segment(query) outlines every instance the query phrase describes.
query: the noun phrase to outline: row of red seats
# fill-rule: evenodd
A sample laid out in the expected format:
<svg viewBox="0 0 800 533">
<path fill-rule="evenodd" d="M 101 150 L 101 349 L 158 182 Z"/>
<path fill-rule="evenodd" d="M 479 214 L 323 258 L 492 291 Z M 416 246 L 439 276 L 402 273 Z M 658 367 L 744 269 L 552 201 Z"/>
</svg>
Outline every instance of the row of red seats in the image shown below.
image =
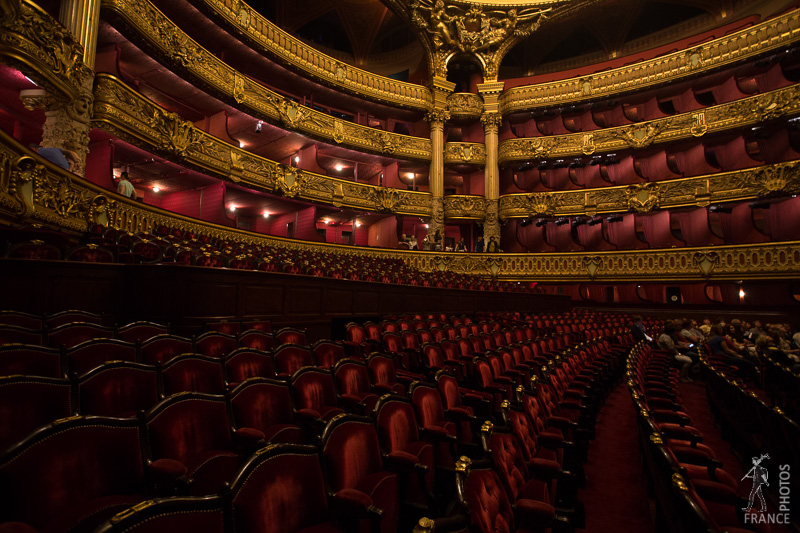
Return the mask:
<svg viewBox="0 0 800 533">
<path fill-rule="evenodd" d="M 723 469 L 713 449 L 703 444 L 703 433 L 692 425 L 692 419 L 684 410 L 678 385 L 679 372 L 671 354 L 654 350 L 641 343 L 633 349 L 628 361 L 628 384 L 637 412 L 640 441 L 647 473 L 655 492 L 659 522 L 663 522 L 668 531 L 726 531 L 737 528 L 748 529 L 743 512 L 749 505 L 738 496 L 738 481 Z M 755 524 L 760 521 L 754 518 L 749 524 Z M 750 514 L 758 514 L 758 510 L 749 510 Z"/>
</svg>

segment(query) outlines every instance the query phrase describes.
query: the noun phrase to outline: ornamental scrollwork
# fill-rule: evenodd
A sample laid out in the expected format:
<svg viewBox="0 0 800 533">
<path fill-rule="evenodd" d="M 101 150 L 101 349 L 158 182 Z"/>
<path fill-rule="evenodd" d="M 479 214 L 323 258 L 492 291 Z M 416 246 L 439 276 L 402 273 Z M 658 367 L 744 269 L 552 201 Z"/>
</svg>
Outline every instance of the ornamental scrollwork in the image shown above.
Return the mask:
<svg viewBox="0 0 800 533">
<path fill-rule="evenodd" d="M 590 279 L 595 279 L 599 270 L 601 270 L 603 263 L 602 258 L 598 256 L 585 256 L 582 260 L 582 265 L 589 275 Z"/>
<path fill-rule="evenodd" d="M 640 125 L 634 125 L 624 128 L 611 130 L 610 134 L 621 139 L 625 142 L 632 148 L 643 148 L 651 145 L 659 134 L 668 127 L 671 122 L 670 118 L 665 120 L 653 121 Z"/>
<path fill-rule="evenodd" d="M 450 112 L 445 109 L 431 109 L 426 113 L 425 118 L 426 121 L 432 124 L 443 124 L 447 122 L 450 118 Z"/>
<path fill-rule="evenodd" d="M 502 123 L 502 115 L 498 113 L 486 113 L 481 116 L 480 120 L 486 132 L 492 132 L 496 133 L 498 129 Z"/>
<path fill-rule="evenodd" d="M 698 267 L 704 277 L 709 277 L 715 267 L 719 265 L 721 260 L 720 255 L 715 251 L 703 251 L 694 253 L 692 260 L 693 266 Z"/>
<path fill-rule="evenodd" d="M 376 206 L 379 211 L 392 212 L 402 203 L 402 199 L 400 191 L 396 189 L 383 187 L 379 188 L 371 188 L 368 193 L 367 199 Z"/>
<path fill-rule="evenodd" d="M 444 197 L 444 210 L 446 218 L 471 218 L 482 219 L 485 217 L 486 205 L 486 201 L 484 197 L 478 196 L 455 195 Z"/>
<path fill-rule="evenodd" d="M 698 111 L 691 114 L 692 124 L 690 130 L 691 134 L 695 137 L 699 137 L 705 134 L 708 130 L 708 124 L 706 119 L 706 115 L 704 111 Z"/>
<path fill-rule="evenodd" d="M 292 198 L 300 194 L 304 187 L 304 174 L 302 170 L 281 164 L 279 166 L 279 170 L 277 178 L 277 185 L 279 190 L 287 197 Z"/>
<path fill-rule="evenodd" d="M 445 143 L 445 163 L 482 163 L 485 159 L 485 148 L 483 144 L 471 143 Z"/>
<path fill-rule="evenodd" d="M 632 211 L 643 213 L 648 212 L 659 207 L 660 203 L 660 185 L 657 183 L 650 183 L 629 185 L 626 190 L 627 202 L 628 208 Z"/>
<path fill-rule="evenodd" d="M 453 116 L 479 117 L 483 110 L 483 103 L 481 99 L 478 95 L 470 93 L 454 93 L 447 97 L 447 108 Z"/>
<path fill-rule="evenodd" d="M 184 120 L 178 114 L 158 109 L 150 121 L 150 126 L 160 134 L 161 147 L 178 155 L 185 155 L 187 151 L 191 146 L 199 141 L 199 133 L 192 123 Z"/>
<path fill-rule="evenodd" d="M 795 194 L 800 193 L 800 169 L 798 165 L 783 165 L 779 166 L 772 166 L 759 168 L 752 172 L 749 177 L 750 186 L 755 189 L 757 197 L 765 197 L 780 193 L 789 194 Z"/>
<path fill-rule="evenodd" d="M 95 221 L 97 215 L 105 211 L 108 204 L 108 198 L 102 195 L 98 195 L 91 190 L 74 185 L 71 177 L 65 175 L 43 172 L 37 173 L 34 182 L 34 192 L 33 196 L 34 210 L 39 206 L 50 209 L 63 219 L 69 218 L 79 218 L 87 223 Z"/>
</svg>

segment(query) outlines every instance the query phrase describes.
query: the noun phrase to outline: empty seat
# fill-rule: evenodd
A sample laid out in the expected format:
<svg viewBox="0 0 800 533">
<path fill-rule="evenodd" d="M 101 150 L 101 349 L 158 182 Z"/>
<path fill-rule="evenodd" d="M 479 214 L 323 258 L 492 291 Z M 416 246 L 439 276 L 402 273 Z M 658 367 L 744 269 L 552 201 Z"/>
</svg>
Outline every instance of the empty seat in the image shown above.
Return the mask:
<svg viewBox="0 0 800 533">
<path fill-rule="evenodd" d="M 225 533 L 225 515 L 224 506 L 225 500 L 219 496 L 208 496 L 206 497 L 178 497 L 149 500 L 147 505 L 138 506 L 122 511 L 99 526 L 95 533 L 169 533 L 177 531 L 190 531 L 194 533 Z"/>
<path fill-rule="evenodd" d="M 152 408 L 145 414 L 146 438 L 150 472 L 159 492 L 166 493 L 173 492 L 182 487 L 182 477 L 187 476 L 192 480 L 190 491 L 194 495 L 215 494 L 227 482 L 231 481 L 241 462 L 235 448 L 224 397 L 197 393 L 188 393 L 167 398 Z"/>
<path fill-rule="evenodd" d="M 340 405 L 348 407 L 348 411 L 364 414 L 370 413 L 378 399 L 378 394 L 374 392 L 370 383 L 369 372 L 365 364 L 361 362 L 347 359 L 341 361 L 334 366 L 333 371 L 340 400 Z"/>
<path fill-rule="evenodd" d="M 286 327 L 279 330 L 275 333 L 275 337 L 279 345 L 288 344 L 294 344 L 303 346 L 307 345 L 306 334 L 304 330 Z"/>
<path fill-rule="evenodd" d="M 67 310 L 51 314 L 46 319 L 46 324 L 49 329 L 53 329 L 59 326 L 71 323 L 82 322 L 80 323 L 102 324 L 102 315 L 85 311 L 77 310 Z"/>
<path fill-rule="evenodd" d="M 333 375 L 330 371 L 312 367 L 302 368 L 292 375 L 291 384 L 295 406 L 298 414 L 305 423 L 310 423 L 316 420 L 326 421 L 338 414 L 344 413 L 343 409 L 339 407 Z"/>
<path fill-rule="evenodd" d="M 271 333 L 261 330 L 251 329 L 241 333 L 239 336 L 239 346 L 265 351 L 271 350 L 275 347 L 276 343 L 275 339 Z"/>
<path fill-rule="evenodd" d="M 137 358 L 137 349 L 134 344 L 116 339 L 99 338 L 86 341 L 66 350 L 67 367 L 69 371 L 80 375 L 108 361 L 122 361 L 135 362 Z"/>
<path fill-rule="evenodd" d="M 180 392 L 198 392 L 210 394 L 223 394 L 226 390 L 221 360 L 215 357 L 211 357 L 195 354 L 184 354 L 169 360 L 160 370 L 164 396 L 170 396 Z"/>
<path fill-rule="evenodd" d="M 168 333 L 168 326 L 146 321 L 137 321 L 118 328 L 117 333 L 118 338 L 128 342 L 143 342 L 155 336 Z"/>
<path fill-rule="evenodd" d="M 351 501 L 369 510 L 374 506 L 382 511 L 381 515 L 369 513 L 371 520 L 380 522 L 380 532 L 385 533 L 392 533 L 397 530 L 399 513 L 399 490 L 397 476 L 384 468 L 377 433 L 370 419 L 349 415 L 341 415 L 328 422 L 322 437 L 322 451 L 324 470 L 335 500 Z M 363 532 L 369 531 L 371 524 L 363 522 L 358 530 Z"/>
<path fill-rule="evenodd" d="M 91 532 L 100 524 L 118 512 L 144 500 L 147 495 L 140 441 L 139 421 L 93 417 L 75 417 L 44 427 L 4 454 L 0 460 L 0 482 L 3 495 L 0 514 L 5 521 L 22 522 L 39 531 L 62 531 Z"/>
<path fill-rule="evenodd" d="M 153 366 L 121 361 L 114 361 L 102 365 L 90 371 L 79 378 L 77 384 L 78 406 L 81 414 L 117 417 L 135 417 L 139 412 L 148 410 L 158 402 L 160 397 L 157 372 Z"/>
<path fill-rule="evenodd" d="M 164 335 L 158 335 L 142 343 L 140 350 L 142 362 L 148 364 L 164 363 L 176 356 L 185 353 L 191 353 L 193 349 L 192 341 L 187 338 L 166 334 Z"/>
<path fill-rule="evenodd" d="M 17 374 L 22 375 L 52 377 L 60 377 L 66 374 L 62 368 L 62 352 L 57 349 L 25 344 L 9 344 L 0 346 L 0 375 L 12 375 Z"/>
<path fill-rule="evenodd" d="M 249 348 L 239 348 L 231 353 L 223 359 L 226 381 L 230 386 L 234 386 L 252 377 L 258 377 L 273 378 L 276 376 L 272 354 Z"/>
<path fill-rule="evenodd" d="M 43 325 L 41 316 L 15 311 L 4 311 L 0 311 L 0 325 L 8 325 L 26 328 L 26 329 L 41 330 Z"/>
<path fill-rule="evenodd" d="M 92 339 L 106 338 L 111 339 L 115 337 L 115 332 L 113 328 L 102 326 L 97 324 L 74 322 L 59 326 L 51 330 L 48 335 L 48 342 L 51 347 L 62 347 L 71 348 L 79 344 Z"/>
<path fill-rule="evenodd" d="M 14 343 L 36 345 L 42 346 L 43 342 L 44 336 L 40 330 L 34 330 L 17 326 L 12 326 L 4 325 L 0 327 L 0 345 L 10 344 Z"/>
<path fill-rule="evenodd" d="M 299 369 L 308 366 L 315 366 L 312 352 L 308 349 L 298 345 L 290 344 L 280 346 L 274 353 L 275 370 L 279 377 L 287 378 Z"/>
<path fill-rule="evenodd" d="M 344 343 L 327 340 L 320 340 L 314 344 L 312 350 L 316 360 L 317 366 L 321 368 L 331 368 L 340 360 L 346 358 Z"/>
<path fill-rule="evenodd" d="M 238 342 L 235 336 L 212 331 L 202 334 L 196 338 L 194 343 L 196 352 L 205 355 L 213 357 L 223 357 L 230 353 L 238 347 Z"/>
<path fill-rule="evenodd" d="M 317 449 L 311 446 L 281 445 L 262 449 L 245 464 L 230 487 L 230 500 L 232 531 L 236 533 L 295 533 L 308 532 L 331 533 L 354 530 L 337 527 L 334 523 L 334 515 L 329 506 L 324 479 Z M 343 511 L 354 504 L 345 493 L 338 498 L 342 501 Z M 332 500 L 335 506 L 338 499 L 334 496 Z"/>
<path fill-rule="evenodd" d="M 70 382 L 65 379 L 29 376 L 9 376 L 0 378 L 0 450 L 4 450 L 25 437 L 35 429 L 51 422 L 74 414 L 75 410 L 72 403 Z"/>
<path fill-rule="evenodd" d="M 244 428 L 252 429 L 260 434 L 254 436 L 269 443 L 302 443 L 306 441 L 304 432 L 294 421 L 291 393 L 288 383 L 264 378 L 250 378 L 231 391 L 229 399 L 234 425 L 240 431 Z"/>
</svg>

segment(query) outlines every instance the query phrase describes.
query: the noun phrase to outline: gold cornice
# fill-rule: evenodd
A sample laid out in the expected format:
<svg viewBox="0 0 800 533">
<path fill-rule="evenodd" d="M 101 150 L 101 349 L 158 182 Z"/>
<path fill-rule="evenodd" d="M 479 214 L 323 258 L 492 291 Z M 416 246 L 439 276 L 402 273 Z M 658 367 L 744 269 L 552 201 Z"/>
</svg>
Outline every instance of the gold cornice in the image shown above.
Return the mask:
<svg viewBox="0 0 800 533">
<path fill-rule="evenodd" d="M 0 60 L 22 70 L 38 84 L 49 89 L 71 101 L 80 98 L 83 84 L 91 78 L 92 72 L 83 62 L 83 48 L 73 35 L 41 8 L 29 1 L 3 0 L 0 4 Z"/>
<path fill-rule="evenodd" d="M 191 0 L 191 2 L 220 21 L 263 51 L 293 68 L 329 85 L 367 99 L 399 106 L 424 112 L 432 106 L 432 98 L 429 88 L 420 85 L 404 82 L 371 73 L 340 61 L 321 52 L 306 44 L 278 27 L 244 2 L 237 0 Z"/>
<path fill-rule="evenodd" d="M 444 164 L 458 164 L 485 165 L 485 145 L 481 143 L 450 142 L 445 144 L 444 155 Z"/>
<path fill-rule="evenodd" d="M 499 215 L 501 219 L 515 218 L 588 215 L 629 211 L 636 212 L 645 212 L 656 209 L 697 206 L 706 206 L 712 203 L 748 200 L 772 196 L 782 196 L 800 193 L 800 160 L 783 163 L 709 175 L 629 185 L 567 191 L 507 194 L 500 198 Z"/>
<path fill-rule="evenodd" d="M 708 134 L 760 124 L 765 121 L 800 113 L 800 83 L 783 88 L 731 102 L 694 111 L 630 125 L 594 130 L 579 133 L 528 138 L 508 139 L 499 143 L 499 163 L 556 157 L 571 157 L 618 150 L 643 148 L 651 145 L 701 137 Z"/>
<path fill-rule="evenodd" d="M 509 89 L 501 97 L 501 112 L 505 114 L 578 102 L 613 97 L 633 91 L 639 91 L 666 83 L 674 83 L 770 52 L 779 50 L 800 39 L 800 10 L 795 9 L 761 23 L 694 47 L 630 65 L 584 76 Z"/>
<path fill-rule="evenodd" d="M 454 272 L 546 283 L 595 281 L 600 282 L 675 281 L 691 282 L 763 279 L 797 279 L 800 274 L 800 245 L 799 241 L 744 245 L 606 252 L 513 254 L 476 254 L 399 251 L 321 243 L 311 243 L 264 235 L 196 220 L 125 198 L 50 164 L 38 164 L 17 141 L 0 130 L 0 214 L 7 221 L 37 220 L 52 226 L 78 232 L 86 231 L 93 222 L 132 232 L 153 232 L 162 225 L 196 234 L 248 244 L 277 245 L 292 249 L 333 253 L 354 261 L 364 257 L 402 260 L 406 265 L 428 271 L 447 269 Z"/>
<path fill-rule="evenodd" d="M 288 129 L 352 149 L 369 151 L 390 156 L 425 161 L 430 161 L 431 144 L 429 139 L 396 134 L 342 120 L 297 103 L 269 89 L 252 78 L 243 75 L 216 57 L 189 37 L 148 1 L 132 2 L 121 0 L 103 0 L 102 7 L 106 13 L 119 18 L 123 27 L 138 44 L 151 50 L 167 66 L 190 76 L 197 85 L 201 86 L 240 109 L 259 118 L 263 118 Z"/>
<path fill-rule="evenodd" d="M 93 126 L 107 131 L 147 150 L 167 155 L 203 172 L 262 190 L 339 207 L 344 206 L 373 211 L 387 211 L 418 216 L 430 216 L 430 193 L 390 189 L 326 176 L 286 166 L 248 152 L 236 146 L 228 144 L 196 128 L 192 123 L 162 109 L 112 76 L 98 73 L 95 81 Z"/>
<path fill-rule="evenodd" d="M 486 215 L 486 200 L 483 196 L 460 195 L 448 195 L 443 197 L 444 215 L 445 219 L 469 219 L 483 221 Z"/>
<path fill-rule="evenodd" d="M 472 93 L 451 93 L 447 98 L 447 108 L 452 118 L 465 119 L 479 119 L 483 111 L 483 101 L 480 96 Z"/>
</svg>

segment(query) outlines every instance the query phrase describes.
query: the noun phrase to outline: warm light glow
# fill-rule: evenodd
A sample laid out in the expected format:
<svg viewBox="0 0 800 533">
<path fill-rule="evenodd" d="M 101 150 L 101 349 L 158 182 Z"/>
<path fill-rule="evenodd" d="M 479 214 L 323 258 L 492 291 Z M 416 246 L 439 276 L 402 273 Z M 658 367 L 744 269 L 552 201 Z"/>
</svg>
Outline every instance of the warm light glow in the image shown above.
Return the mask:
<svg viewBox="0 0 800 533">
<path fill-rule="evenodd" d="M 414 180 L 415 178 L 415 173 L 411 172 L 410 172 L 406 174 L 407 178 Z"/>
<path fill-rule="evenodd" d="M 739 295 L 740 299 L 743 299 L 745 296 L 745 292 L 744 290 L 740 288 L 739 291 Z"/>
<path fill-rule="evenodd" d="M 424 224 L 423 227 L 425 228 L 429 228 L 429 225 L 428 224 Z"/>
<path fill-rule="evenodd" d="M 329 219 L 324 219 L 324 223 L 326 224 L 330 224 L 333 222 Z"/>
<path fill-rule="evenodd" d="M 265 218 L 267 218 L 271 215 L 267 212 L 263 212 L 262 215 Z"/>
<path fill-rule="evenodd" d="M 360 222 L 356 222 L 356 227 L 361 227 L 362 225 L 362 223 Z"/>
<path fill-rule="evenodd" d="M 239 141 L 239 147 L 244 149 L 245 145 L 244 141 Z"/>
<path fill-rule="evenodd" d="M 342 171 L 343 167 L 344 166 L 340 163 L 337 163 L 334 168 L 335 168 L 336 171 Z"/>
<path fill-rule="evenodd" d="M 301 162 L 300 161 L 300 156 L 298 155 L 297 154 L 294 158 L 294 162 L 297 163 Z"/>
<path fill-rule="evenodd" d="M 236 206 L 234 205 L 230 205 L 229 208 L 230 211 L 232 212 L 236 211 Z"/>
<path fill-rule="evenodd" d="M 152 190 L 154 193 L 158 193 L 160 191 L 160 187 L 158 186 L 154 186 L 153 185 Z"/>
</svg>

